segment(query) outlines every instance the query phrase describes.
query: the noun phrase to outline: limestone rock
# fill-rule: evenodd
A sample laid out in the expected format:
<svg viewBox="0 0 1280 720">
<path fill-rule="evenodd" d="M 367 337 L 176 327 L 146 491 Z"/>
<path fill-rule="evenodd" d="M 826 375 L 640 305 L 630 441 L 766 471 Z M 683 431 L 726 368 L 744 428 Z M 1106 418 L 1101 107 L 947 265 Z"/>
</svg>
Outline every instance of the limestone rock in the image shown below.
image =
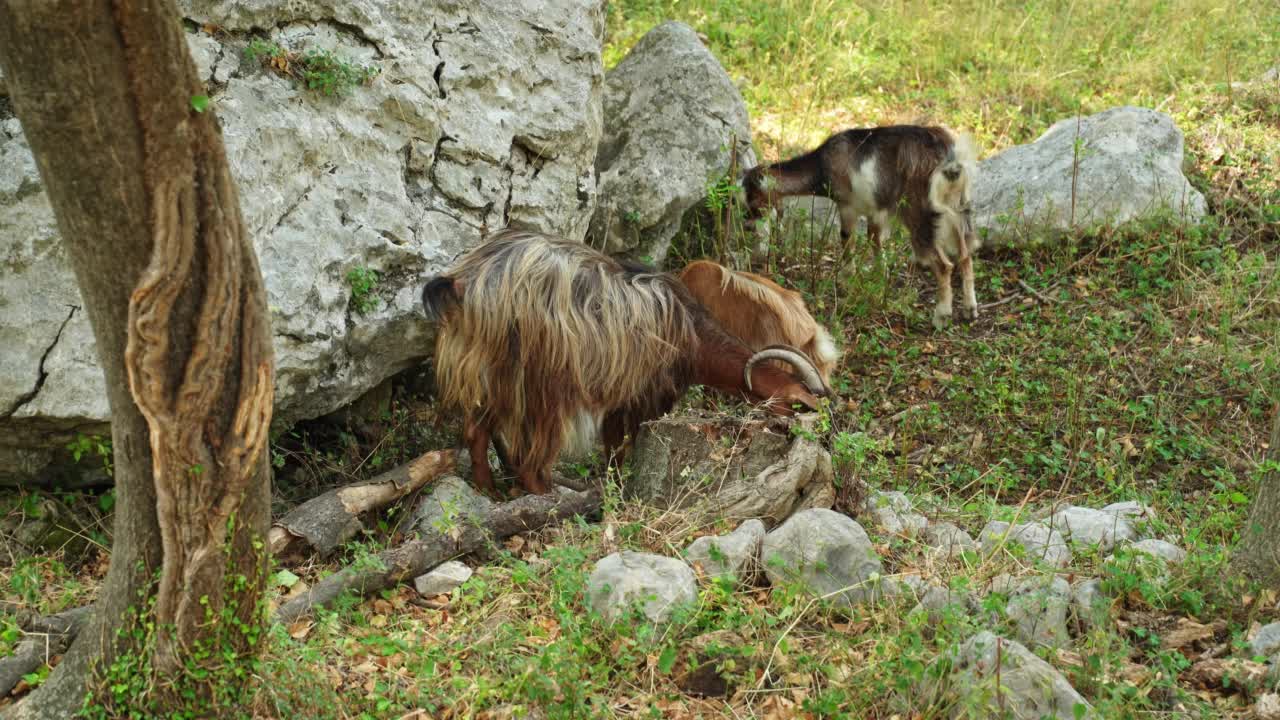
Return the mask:
<svg viewBox="0 0 1280 720">
<path fill-rule="evenodd" d="M 1096 547 L 1103 552 L 1109 551 L 1119 543 L 1133 541 L 1137 534 L 1123 514 L 1096 510 L 1085 507 L 1069 506 L 1054 513 L 1049 524 L 1074 545 L 1086 547 Z"/>
<path fill-rule="evenodd" d="M 480 493 L 469 483 L 456 476 L 445 476 L 436 482 L 429 493 L 420 499 L 415 507 L 412 524 L 414 528 L 424 531 L 435 531 L 447 534 L 455 527 L 482 522 L 488 515 L 494 503 L 487 497 Z"/>
<path fill-rule="evenodd" d="M 1105 622 L 1110 613 L 1111 601 L 1102 591 L 1102 582 L 1095 578 L 1080 581 L 1071 586 L 1071 608 L 1079 628 L 1083 631 L 1087 631 Z"/>
<path fill-rule="evenodd" d="M 604 75 L 602 66 L 603 0 L 554 0 L 394 3 L 384 0 L 296 0 L 182 0 L 183 16 L 222 29 L 215 38 L 199 30 L 186 34 L 219 119 L 245 219 L 261 264 L 275 339 L 277 425 L 327 414 L 431 354 L 433 330 L 420 311 L 420 284 L 489 232 L 508 224 L 583 239 L 595 204 L 595 156 L 601 134 Z M 29 479 L 80 431 L 102 433 L 108 418 L 106 397 L 88 322 L 27 144 L 5 128 L 0 143 L 0 317 L 0 474 Z M 265 31 L 266 40 L 296 52 L 322 50 L 381 71 L 373 82 L 336 96 L 322 96 L 243 57 L 250 34 Z M 376 271 L 378 280 L 363 304 L 352 301 L 351 272 Z"/>
<path fill-rule="evenodd" d="M 684 551 L 684 557 L 690 563 L 701 568 L 708 576 L 725 579 L 735 579 L 741 582 L 749 582 L 757 568 L 761 544 L 767 532 L 764 525 L 759 519 L 749 519 L 743 523 L 732 533 L 722 536 L 706 536 L 695 539 Z"/>
<path fill-rule="evenodd" d="M 1254 656 L 1270 656 L 1280 651 L 1280 622 L 1273 622 L 1260 628 L 1258 632 L 1250 641 L 1250 654 Z"/>
<path fill-rule="evenodd" d="M 1066 580 L 1058 577 L 1028 577 L 1010 581 L 1004 591 L 1009 597 L 1005 614 L 1014 625 L 1017 638 L 1030 646 L 1062 647 L 1070 643 L 1067 628 L 1067 614 L 1072 590 Z"/>
<path fill-rule="evenodd" d="M 449 561 L 414 579 L 414 587 L 421 596 L 428 597 L 450 593 L 465 582 L 472 576 L 473 572 L 469 567 L 459 561 Z"/>
<path fill-rule="evenodd" d="M 1179 547 L 1167 541 L 1155 539 L 1147 539 L 1131 544 L 1128 549 L 1159 558 L 1170 564 L 1176 565 L 1182 563 L 1186 556 L 1186 551 Z"/>
<path fill-rule="evenodd" d="M 624 496 L 662 507 L 677 507 L 715 518 L 760 518 L 768 525 L 775 525 L 800 509 L 831 506 L 835 498 L 830 454 L 817 443 L 791 434 L 786 420 L 747 421 L 730 418 L 707 419 L 690 416 L 668 416 L 645 424 L 638 437 L 632 459 L 632 472 L 623 488 Z M 791 422 L 810 423 L 814 416 L 803 416 Z"/>
<path fill-rule="evenodd" d="M 1030 563 L 1044 563 L 1054 567 L 1066 567 L 1072 561 L 1072 553 L 1061 534 L 1039 522 L 1030 522 L 1012 526 L 1008 522 L 998 521 L 990 521 L 980 533 L 979 542 L 984 554 L 990 554 L 1002 545 L 1009 546 L 1021 546 L 1025 551 L 1022 555 L 1023 560 Z"/>
<path fill-rule="evenodd" d="M 1183 173 L 1184 136 L 1168 115 L 1150 109 L 1125 106 L 1082 118 L 1068 118 L 1052 125 L 1036 142 L 1011 148 L 981 162 L 973 196 L 974 223 L 980 232 L 987 231 L 994 244 L 1042 229 L 1057 234 L 1072 229 L 1073 168 L 1075 177 L 1075 226 L 1113 225 L 1154 215 L 1166 208 L 1187 221 L 1196 221 L 1208 211 L 1204 197 L 1190 185 Z"/>
<path fill-rule="evenodd" d="M 1126 519 L 1135 531 L 1139 539 L 1144 539 L 1150 536 L 1153 521 L 1156 519 L 1156 513 L 1153 508 L 1139 501 L 1125 501 L 1110 504 L 1102 508 L 1102 512 L 1114 514 Z"/>
<path fill-rule="evenodd" d="M 871 491 L 864 502 L 864 509 L 880 529 L 889 534 L 916 537 L 929 525 L 926 517 L 914 511 L 914 506 L 911 500 L 906 494 L 899 491 Z"/>
<path fill-rule="evenodd" d="M 935 626 L 943 623 L 949 614 L 967 614 L 977 611 L 980 607 L 977 598 L 971 593 L 946 588 L 936 585 L 929 585 L 921 595 L 918 604 L 912 609 L 911 613 L 926 612 L 930 624 Z"/>
<path fill-rule="evenodd" d="M 877 592 L 876 582 L 882 570 L 881 561 L 865 531 L 856 521 L 832 510 L 815 508 L 797 513 L 765 537 L 762 549 L 762 560 L 766 574 L 775 585 L 796 580 L 817 596 L 835 593 L 831 601 L 852 605 L 871 599 Z"/>
<path fill-rule="evenodd" d="M 1016 641 L 1001 638 L 988 631 L 982 631 L 964 643 L 956 654 L 951 686 L 962 695 L 958 707 L 971 712 L 965 717 L 1010 717 L 1016 720 L 1041 720 L 1048 717 L 1057 720 L 1078 720 L 1077 706 L 1086 718 L 1096 717 L 1092 707 L 1070 684 L 1060 672 Z"/>
<path fill-rule="evenodd" d="M 950 522 L 940 522 L 931 524 L 925 528 L 923 535 L 925 541 L 930 547 L 929 556 L 936 561 L 943 562 L 959 558 L 964 552 L 971 551 L 977 552 L 978 546 L 969 533 Z"/>
<path fill-rule="evenodd" d="M 664 624 L 680 606 L 693 604 L 697 598 L 696 580 L 693 571 L 684 563 L 676 559 L 644 553 L 626 551 L 612 554 L 600 560 L 588 581 L 587 592 L 592 609 L 609 619 L 615 620 L 624 616 L 636 603 L 640 604 L 644 615 L 651 623 Z"/>
<path fill-rule="evenodd" d="M 592 243 L 611 252 L 628 252 L 660 263 L 687 210 L 700 206 L 706 196 L 707 182 L 723 174 L 731 164 L 731 148 L 736 141 L 740 168 L 755 166 L 746 107 L 734 83 L 691 28 L 679 22 L 667 22 L 650 30 L 607 76 L 604 109 L 604 134 L 596 164 L 600 203 L 591 222 Z"/>
</svg>

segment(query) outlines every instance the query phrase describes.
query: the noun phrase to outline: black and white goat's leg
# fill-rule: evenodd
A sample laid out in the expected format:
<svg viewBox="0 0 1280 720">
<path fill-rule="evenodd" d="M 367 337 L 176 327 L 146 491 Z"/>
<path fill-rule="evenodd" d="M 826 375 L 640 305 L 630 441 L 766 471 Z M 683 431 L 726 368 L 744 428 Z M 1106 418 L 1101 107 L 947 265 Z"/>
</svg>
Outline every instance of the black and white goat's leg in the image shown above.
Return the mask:
<svg viewBox="0 0 1280 720">
<path fill-rule="evenodd" d="M 868 217 L 867 233 L 874 256 L 875 266 L 880 275 L 885 277 L 885 288 L 888 284 L 883 252 L 884 240 L 887 239 L 892 215 L 882 210 Z"/>
<path fill-rule="evenodd" d="M 971 321 L 976 320 L 978 316 L 978 308 L 974 283 L 973 260 L 974 253 L 977 249 L 976 237 L 971 232 L 966 232 L 960 239 L 961 247 L 963 255 L 958 263 L 961 274 L 962 290 L 962 315 Z"/>
<path fill-rule="evenodd" d="M 937 293 L 932 322 L 934 328 L 940 330 L 946 328 L 951 322 L 953 311 L 952 273 L 953 265 L 942 252 L 936 252 L 930 264 L 937 283 Z"/>
<path fill-rule="evenodd" d="M 852 240 L 856 227 L 858 215 L 854 209 L 851 202 L 836 199 L 838 209 L 840 230 L 840 244 L 841 250 L 839 267 L 851 272 L 857 269 L 857 256 L 852 251 Z"/>
</svg>

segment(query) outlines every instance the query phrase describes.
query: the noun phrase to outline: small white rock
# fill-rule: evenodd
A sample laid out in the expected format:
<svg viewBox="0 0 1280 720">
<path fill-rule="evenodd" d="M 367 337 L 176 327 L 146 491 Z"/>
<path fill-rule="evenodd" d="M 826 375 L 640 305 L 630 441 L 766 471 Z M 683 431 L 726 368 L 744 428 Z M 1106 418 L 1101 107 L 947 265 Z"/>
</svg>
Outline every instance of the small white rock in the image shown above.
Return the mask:
<svg viewBox="0 0 1280 720">
<path fill-rule="evenodd" d="M 414 579 L 414 586 L 420 596 L 427 597 L 450 593 L 469 579 L 473 573 L 472 569 L 458 561 L 450 561 L 440 565 L 431 571 Z"/>
</svg>

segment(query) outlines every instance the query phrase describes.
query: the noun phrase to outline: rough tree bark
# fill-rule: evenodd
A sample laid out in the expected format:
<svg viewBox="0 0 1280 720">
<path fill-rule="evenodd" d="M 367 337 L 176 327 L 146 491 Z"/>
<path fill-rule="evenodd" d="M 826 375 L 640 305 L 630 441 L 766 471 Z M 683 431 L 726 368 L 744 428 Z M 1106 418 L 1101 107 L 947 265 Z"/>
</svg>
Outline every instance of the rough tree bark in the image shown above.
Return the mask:
<svg viewBox="0 0 1280 720">
<path fill-rule="evenodd" d="M 1251 510 L 1249 520 L 1236 553 L 1236 561 L 1241 570 L 1269 587 L 1280 588 L 1280 402 L 1276 402 L 1273 412 L 1274 418 L 1267 459 L 1272 463 L 1269 469 L 1263 473 Z"/>
<path fill-rule="evenodd" d="M 268 526 L 269 470 L 264 451 L 272 405 L 273 364 L 261 276 L 243 221 L 215 117 L 193 98 L 203 94 L 173 0 L 0 0 L 0 58 L 15 110 L 38 164 L 94 334 L 111 406 L 117 501 L 111 567 L 90 622 L 44 685 L 7 713 L 12 717 L 66 717 L 80 707 L 89 691 L 110 716 L 126 702 L 136 710 L 188 708 L 198 716 L 216 716 L 215 707 L 243 697 L 216 682 L 253 655 L 265 614 L 260 602 L 267 564 L 262 544 Z M 113 659 L 126 655 L 143 660 L 124 682 L 131 697 L 113 698 L 104 677 Z M 154 622 L 155 633 L 122 633 Z"/>
</svg>

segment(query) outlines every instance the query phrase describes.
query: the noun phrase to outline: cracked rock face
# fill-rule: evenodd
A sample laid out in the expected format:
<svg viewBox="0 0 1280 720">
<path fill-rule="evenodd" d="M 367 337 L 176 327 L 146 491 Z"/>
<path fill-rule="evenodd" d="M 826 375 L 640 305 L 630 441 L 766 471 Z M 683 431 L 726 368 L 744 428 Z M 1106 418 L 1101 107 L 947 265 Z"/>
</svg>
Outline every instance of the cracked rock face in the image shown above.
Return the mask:
<svg viewBox="0 0 1280 720">
<path fill-rule="evenodd" d="M 490 231 L 511 225 L 583 239 L 595 204 L 595 156 L 601 133 L 603 0 L 452 1 L 306 0 L 295 2 L 184 0 L 179 8 L 198 27 L 216 26 L 220 33 L 189 32 L 189 44 L 220 120 L 246 223 L 255 241 L 267 289 L 277 360 L 277 419 L 283 424 L 331 412 L 431 353 L 432 330 L 419 309 L 421 283 Z M 0 479 L 28 479 L 78 432 L 103 432 L 108 410 L 90 328 L 58 236 L 57 227 L 21 130 L 0 102 Z M 322 50 L 381 70 L 375 82 L 339 96 L 324 96 L 260 67 L 243 56 L 251 32 L 260 37 L 292 51 Z M 363 311 L 353 302 L 349 273 L 370 269 L 379 275 Z"/>
<path fill-rule="evenodd" d="M 627 252 L 660 263 L 686 212 L 702 204 L 709 183 L 730 168 L 731 147 L 736 140 L 740 169 L 755 166 L 746 105 L 730 77 L 689 26 L 678 22 L 667 22 L 650 30 L 608 75 L 604 105 L 605 129 L 597 162 L 600 203 L 591 222 L 591 243 L 612 253 Z"/>
</svg>

